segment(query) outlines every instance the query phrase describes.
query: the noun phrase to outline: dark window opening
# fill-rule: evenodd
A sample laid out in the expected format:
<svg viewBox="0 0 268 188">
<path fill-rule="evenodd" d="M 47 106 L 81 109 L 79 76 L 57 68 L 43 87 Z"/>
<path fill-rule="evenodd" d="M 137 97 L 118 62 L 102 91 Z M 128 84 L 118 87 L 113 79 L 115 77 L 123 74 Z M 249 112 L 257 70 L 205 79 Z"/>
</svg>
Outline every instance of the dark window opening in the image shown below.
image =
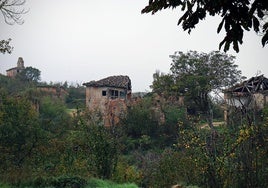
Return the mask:
<svg viewBox="0 0 268 188">
<path fill-rule="evenodd" d="M 110 93 L 110 98 L 113 99 L 119 98 L 118 97 L 118 90 L 110 90 L 109 95 Z"/>
<path fill-rule="evenodd" d="M 102 91 L 102 96 L 106 96 L 107 94 L 105 90 Z"/>
<path fill-rule="evenodd" d="M 126 96 L 126 92 L 122 91 L 120 91 L 120 98 L 125 98 Z"/>
</svg>

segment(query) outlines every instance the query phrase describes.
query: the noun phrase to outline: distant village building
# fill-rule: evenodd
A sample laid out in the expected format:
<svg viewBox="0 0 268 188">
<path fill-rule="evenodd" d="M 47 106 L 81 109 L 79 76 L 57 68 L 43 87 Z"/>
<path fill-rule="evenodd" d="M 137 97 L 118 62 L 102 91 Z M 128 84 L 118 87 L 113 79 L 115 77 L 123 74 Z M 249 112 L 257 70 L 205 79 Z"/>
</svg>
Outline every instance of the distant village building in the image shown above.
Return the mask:
<svg viewBox="0 0 268 188">
<path fill-rule="evenodd" d="M 24 69 L 25 69 L 24 64 L 23 58 L 21 57 L 19 57 L 17 63 L 17 67 L 16 67 L 6 70 L 6 75 L 9 77 L 14 77 L 20 72 Z"/>
<path fill-rule="evenodd" d="M 265 105 L 268 105 L 268 79 L 262 75 L 254 77 L 253 77 L 224 91 L 224 97 L 226 106 L 224 114 L 225 121 L 227 120 L 228 116 L 228 107 L 234 107 L 243 110 L 249 110 L 254 108 L 254 109 L 258 110 L 263 109 Z"/>
<path fill-rule="evenodd" d="M 127 110 L 127 106 L 131 100 L 131 81 L 129 77 L 120 75 L 121 76 L 112 76 L 102 79 L 98 81 L 93 81 L 82 84 L 86 86 L 86 105 L 91 112 L 100 112 L 104 121 L 104 126 L 111 126 L 116 124 L 119 122 L 120 118 L 124 116 Z"/>
</svg>

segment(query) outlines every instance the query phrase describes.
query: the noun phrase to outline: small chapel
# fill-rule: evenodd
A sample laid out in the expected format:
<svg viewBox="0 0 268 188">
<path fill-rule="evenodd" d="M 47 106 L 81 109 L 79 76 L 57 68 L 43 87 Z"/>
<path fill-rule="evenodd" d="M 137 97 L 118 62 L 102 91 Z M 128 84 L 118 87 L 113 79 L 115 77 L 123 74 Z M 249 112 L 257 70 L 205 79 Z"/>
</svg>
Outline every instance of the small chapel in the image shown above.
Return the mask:
<svg viewBox="0 0 268 188">
<path fill-rule="evenodd" d="M 9 69 L 7 70 L 6 71 L 6 75 L 9 77 L 14 77 L 24 69 L 25 69 L 24 65 L 24 61 L 22 57 L 19 57 L 17 62 L 17 66 Z"/>
</svg>

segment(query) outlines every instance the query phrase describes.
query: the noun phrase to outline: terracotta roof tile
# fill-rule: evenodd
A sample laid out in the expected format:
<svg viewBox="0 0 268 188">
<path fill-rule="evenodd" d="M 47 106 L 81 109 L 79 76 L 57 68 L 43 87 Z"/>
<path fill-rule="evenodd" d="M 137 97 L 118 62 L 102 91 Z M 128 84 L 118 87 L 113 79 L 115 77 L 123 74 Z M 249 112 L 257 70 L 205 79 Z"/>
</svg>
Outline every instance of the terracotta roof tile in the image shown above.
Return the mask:
<svg viewBox="0 0 268 188">
<path fill-rule="evenodd" d="M 126 89 L 131 90 L 131 81 L 129 77 L 128 76 L 124 76 L 121 75 L 117 76 L 112 76 L 96 81 L 92 81 L 82 84 L 88 87 L 113 87 L 122 88 Z"/>
</svg>

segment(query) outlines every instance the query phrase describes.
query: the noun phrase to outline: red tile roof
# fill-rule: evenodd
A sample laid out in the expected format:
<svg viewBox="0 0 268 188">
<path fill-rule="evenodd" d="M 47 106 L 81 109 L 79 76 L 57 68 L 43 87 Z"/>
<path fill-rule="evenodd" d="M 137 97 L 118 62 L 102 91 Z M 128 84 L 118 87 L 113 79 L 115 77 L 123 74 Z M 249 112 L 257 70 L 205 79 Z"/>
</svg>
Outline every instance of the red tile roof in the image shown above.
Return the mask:
<svg viewBox="0 0 268 188">
<path fill-rule="evenodd" d="M 96 81 L 92 81 L 82 84 L 88 87 L 112 87 L 121 88 L 129 90 L 131 90 L 131 81 L 129 77 L 128 76 L 124 76 L 121 75 L 117 76 L 112 76 Z"/>
</svg>

